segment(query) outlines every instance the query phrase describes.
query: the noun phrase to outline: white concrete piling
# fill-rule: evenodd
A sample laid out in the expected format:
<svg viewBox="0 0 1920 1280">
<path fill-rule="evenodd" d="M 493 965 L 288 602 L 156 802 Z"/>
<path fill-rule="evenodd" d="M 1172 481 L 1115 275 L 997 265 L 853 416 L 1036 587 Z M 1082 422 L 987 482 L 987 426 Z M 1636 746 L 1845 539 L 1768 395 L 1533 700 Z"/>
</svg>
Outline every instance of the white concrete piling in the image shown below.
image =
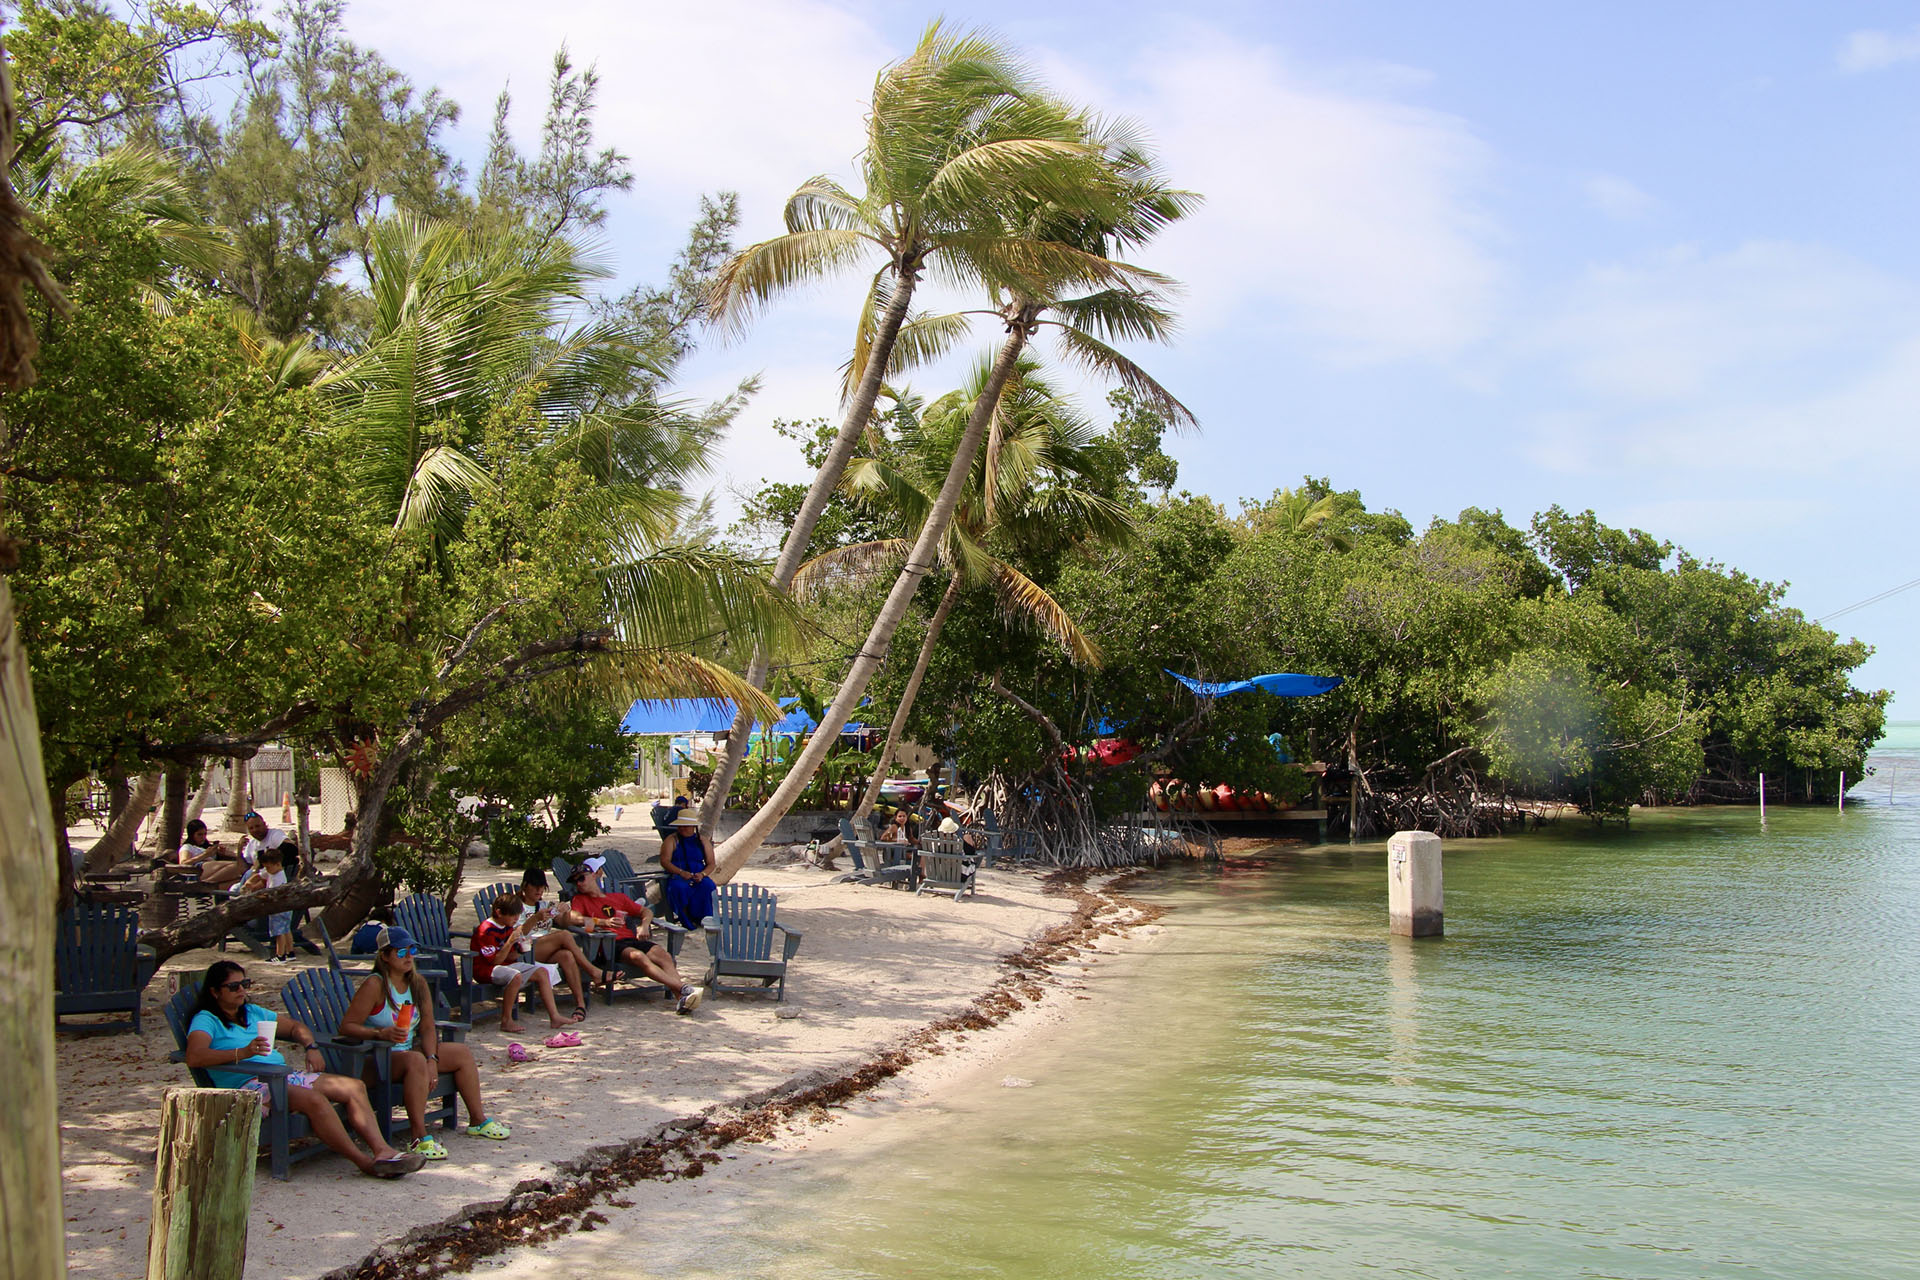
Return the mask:
<svg viewBox="0 0 1920 1280">
<path fill-rule="evenodd" d="M 1403 831 L 1392 835 L 1388 847 L 1390 933 L 1395 935 L 1413 937 L 1438 937 L 1444 934 L 1444 903 L 1442 865 L 1442 842 L 1436 834 L 1420 831 Z"/>
</svg>

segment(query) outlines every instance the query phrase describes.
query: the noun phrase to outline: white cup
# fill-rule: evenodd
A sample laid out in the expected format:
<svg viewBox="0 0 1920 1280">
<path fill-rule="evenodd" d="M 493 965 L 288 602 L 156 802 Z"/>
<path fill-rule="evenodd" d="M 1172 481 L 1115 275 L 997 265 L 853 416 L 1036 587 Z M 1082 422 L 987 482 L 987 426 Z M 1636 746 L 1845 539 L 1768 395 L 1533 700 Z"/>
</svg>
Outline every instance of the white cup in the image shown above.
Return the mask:
<svg viewBox="0 0 1920 1280">
<path fill-rule="evenodd" d="M 256 1038 L 264 1037 L 268 1040 L 270 1045 L 275 1041 L 277 1029 L 277 1014 L 269 1014 L 258 1019 L 253 1025 L 252 1029 Z"/>
</svg>

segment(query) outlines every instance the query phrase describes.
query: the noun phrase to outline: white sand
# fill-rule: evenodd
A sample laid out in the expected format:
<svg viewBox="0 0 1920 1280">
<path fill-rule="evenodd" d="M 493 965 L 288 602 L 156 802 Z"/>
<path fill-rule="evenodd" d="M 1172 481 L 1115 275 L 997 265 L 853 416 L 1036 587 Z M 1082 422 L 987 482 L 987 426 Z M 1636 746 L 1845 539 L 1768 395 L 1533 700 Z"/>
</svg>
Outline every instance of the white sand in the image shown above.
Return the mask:
<svg viewBox="0 0 1920 1280">
<path fill-rule="evenodd" d="M 290 1182 L 276 1182 L 258 1166 L 247 1277 L 315 1276 L 364 1256 L 374 1246 L 475 1202 L 500 1198 L 520 1179 L 542 1176 L 587 1149 L 638 1135 L 658 1122 L 779 1085 L 802 1073 L 856 1064 L 920 1026 L 964 1008 L 1000 975 L 999 959 L 1072 914 L 1070 901 L 1044 896 L 1036 876 L 998 870 L 981 873 L 979 896 L 964 902 L 830 882 L 832 874 L 814 869 L 751 867 L 741 878 L 780 893 L 780 915 L 806 936 L 789 977 L 786 1002 L 800 1017 L 777 1019 L 771 999 L 721 995 L 690 1017 L 675 1017 L 658 1001 L 627 996 L 610 1009 L 598 1003 L 580 1029 L 586 1044 L 571 1050 L 537 1049 L 539 1061 L 515 1066 L 506 1059 L 507 1037 L 484 1021 L 473 1036 L 488 1110 L 514 1125 L 514 1138 L 503 1144 L 449 1134 L 452 1158 L 395 1184 L 362 1177 L 343 1161 L 324 1156 L 295 1166 Z M 165 1061 L 172 1042 L 160 1011 L 173 973 L 200 971 L 215 955 L 198 951 L 176 957 L 148 988 L 146 1034 L 59 1038 L 70 1269 L 76 1276 L 142 1276 L 159 1105 L 165 1087 L 189 1084 L 185 1070 Z M 625 848 L 637 866 L 652 846 L 641 809 L 629 807 L 619 828 L 594 843 Z M 273 990 L 255 996 L 273 1008 L 288 969 L 252 962 L 249 974 Z M 694 975 L 705 968 L 704 945 L 689 938 L 681 967 Z M 508 875 L 480 865 L 469 869 L 467 892 Z M 519 1038 L 533 1048 L 545 1035 L 542 1016 Z"/>
</svg>

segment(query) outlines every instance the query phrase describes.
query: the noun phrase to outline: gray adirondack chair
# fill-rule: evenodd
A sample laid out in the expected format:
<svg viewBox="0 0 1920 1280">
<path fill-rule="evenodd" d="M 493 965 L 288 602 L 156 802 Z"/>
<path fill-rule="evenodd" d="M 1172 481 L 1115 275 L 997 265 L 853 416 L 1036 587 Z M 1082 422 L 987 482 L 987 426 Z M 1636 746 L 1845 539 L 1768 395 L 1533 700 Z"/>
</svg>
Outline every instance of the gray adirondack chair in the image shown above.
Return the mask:
<svg viewBox="0 0 1920 1280">
<path fill-rule="evenodd" d="M 260 1127 L 259 1149 L 269 1156 L 271 1176 L 279 1180 L 289 1180 L 292 1163 L 330 1151 L 318 1141 L 296 1149 L 293 1144 L 313 1136 L 307 1117 L 292 1112 L 288 1106 L 286 1076 L 301 1067 L 282 1064 L 246 1064 L 245 1068 L 268 1087 L 271 1101 Z M 163 1010 L 177 1047 L 168 1057 L 171 1062 L 184 1065 L 188 1034 L 200 990 L 199 981 L 188 981 L 169 1000 Z M 203 1088 L 218 1088 L 205 1068 L 187 1068 L 196 1086 Z"/>
<path fill-rule="evenodd" d="M 142 992 L 158 966 L 154 950 L 138 942 L 139 922 L 138 909 L 126 904 L 97 905 L 77 903 L 59 917 L 55 942 L 56 992 L 54 1006 L 56 1031 L 64 1014 L 126 1012 L 131 1019 L 70 1029 L 141 1031 Z"/>
<path fill-rule="evenodd" d="M 930 890 L 942 893 L 951 892 L 955 901 L 976 891 L 975 878 L 980 859 L 975 851 L 968 849 L 961 836 L 934 836 L 924 838 L 919 856 L 920 876 L 915 892 L 917 896 Z"/>
<path fill-rule="evenodd" d="M 704 926 L 711 960 L 704 982 L 711 991 L 774 995 L 776 1001 L 783 1001 L 788 964 L 800 946 L 801 934 L 781 923 L 776 916 L 777 896 L 762 886 L 731 883 L 718 887 L 714 914 Z M 759 986 L 722 983 L 727 976 L 758 980 Z M 780 955 L 774 956 L 774 931 L 784 935 Z"/>
<path fill-rule="evenodd" d="M 857 837 L 851 820 L 843 816 L 838 819 L 843 840 L 857 868 L 867 873 L 874 883 L 898 888 L 909 885 L 915 874 L 910 846 L 878 841 L 861 842 Z"/>
<path fill-rule="evenodd" d="M 326 1058 L 331 1071 L 361 1079 L 367 1084 L 370 1102 L 388 1140 L 393 1139 L 393 1109 L 404 1104 L 391 1073 L 391 1046 L 380 1041 L 362 1042 L 342 1038 L 338 1030 L 358 984 L 332 969 L 308 968 L 297 973 L 281 991 L 282 1004 L 295 1019 L 307 1025 Z M 457 1092 L 452 1074 L 440 1074 L 430 1087 L 423 1122 L 430 1128 L 437 1122 L 450 1130 L 457 1124 Z M 468 1028 L 460 1023 L 440 1019 L 436 1014 L 436 1030 L 442 1039 L 463 1043 Z"/>
<path fill-rule="evenodd" d="M 613 936 L 606 932 L 571 929 L 591 962 L 610 973 L 616 970 L 626 977 L 645 976 L 633 966 L 618 960 Z M 667 948 L 671 956 L 678 958 L 689 930 L 656 911 L 653 922 L 654 937 Z M 600 988 L 601 998 L 610 1005 L 614 995 L 624 990 L 646 996 L 667 994 L 665 986 L 636 984 L 623 987 L 617 986 L 610 980 Z M 574 865 L 556 857 L 553 863 L 553 872 L 562 882 L 562 901 L 571 900 L 565 881 Z M 603 873 L 615 869 L 611 858 Z M 645 902 L 642 897 L 629 893 L 635 900 Z"/>
</svg>

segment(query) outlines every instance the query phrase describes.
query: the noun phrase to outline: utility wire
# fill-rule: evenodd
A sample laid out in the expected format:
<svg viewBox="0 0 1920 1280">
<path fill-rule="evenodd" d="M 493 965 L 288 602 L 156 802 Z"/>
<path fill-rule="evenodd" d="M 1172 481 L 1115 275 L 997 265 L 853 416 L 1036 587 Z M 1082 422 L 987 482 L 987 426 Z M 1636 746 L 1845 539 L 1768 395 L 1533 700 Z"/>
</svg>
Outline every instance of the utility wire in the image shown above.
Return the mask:
<svg viewBox="0 0 1920 1280">
<path fill-rule="evenodd" d="M 1906 591 L 1920 586 L 1920 577 L 1848 605 L 1815 621 L 1823 624 L 1869 606 Z"/>
</svg>

